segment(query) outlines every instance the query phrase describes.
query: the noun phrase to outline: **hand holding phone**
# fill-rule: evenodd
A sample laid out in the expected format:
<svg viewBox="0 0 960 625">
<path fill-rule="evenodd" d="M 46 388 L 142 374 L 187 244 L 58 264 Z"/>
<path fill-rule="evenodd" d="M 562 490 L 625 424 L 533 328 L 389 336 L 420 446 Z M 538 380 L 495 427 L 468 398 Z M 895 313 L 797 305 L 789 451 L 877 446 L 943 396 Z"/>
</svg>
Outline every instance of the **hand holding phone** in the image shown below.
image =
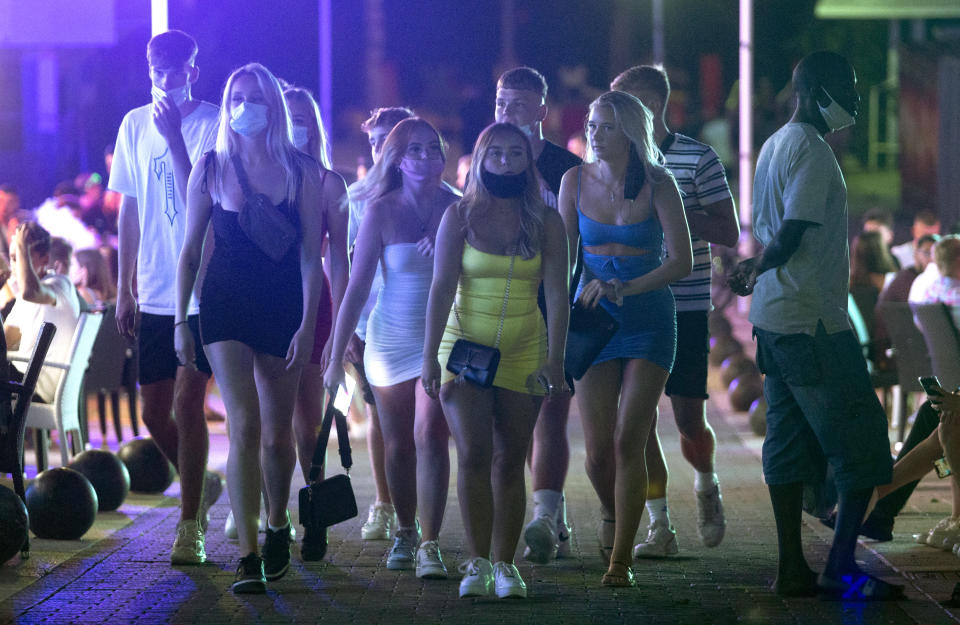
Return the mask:
<svg viewBox="0 0 960 625">
<path fill-rule="evenodd" d="M 928 397 L 932 399 L 945 395 L 946 393 L 940 384 L 938 378 L 935 376 L 922 376 L 917 379 Z"/>
</svg>

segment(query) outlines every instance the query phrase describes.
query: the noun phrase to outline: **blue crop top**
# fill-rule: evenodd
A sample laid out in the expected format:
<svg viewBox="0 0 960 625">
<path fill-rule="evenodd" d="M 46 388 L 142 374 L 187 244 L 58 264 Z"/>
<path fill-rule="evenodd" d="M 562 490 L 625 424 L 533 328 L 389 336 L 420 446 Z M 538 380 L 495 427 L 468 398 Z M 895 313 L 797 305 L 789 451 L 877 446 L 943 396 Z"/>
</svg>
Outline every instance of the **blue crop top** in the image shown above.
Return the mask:
<svg viewBox="0 0 960 625">
<path fill-rule="evenodd" d="M 640 249 L 656 252 L 661 251 L 663 244 L 663 232 L 655 216 L 653 202 L 653 195 L 651 187 L 651 198 L 650 215 L 647 219 L 640 222 L 619 225 L 599 222 L 588 217 L 580 209 L 580 185 L 582 169 L 582 165 L 578 170 L 577 201 L 576 205 L 580 232 L 583 247 L 596 246 L 611 243 L 617 243 Z"/>
</svg>

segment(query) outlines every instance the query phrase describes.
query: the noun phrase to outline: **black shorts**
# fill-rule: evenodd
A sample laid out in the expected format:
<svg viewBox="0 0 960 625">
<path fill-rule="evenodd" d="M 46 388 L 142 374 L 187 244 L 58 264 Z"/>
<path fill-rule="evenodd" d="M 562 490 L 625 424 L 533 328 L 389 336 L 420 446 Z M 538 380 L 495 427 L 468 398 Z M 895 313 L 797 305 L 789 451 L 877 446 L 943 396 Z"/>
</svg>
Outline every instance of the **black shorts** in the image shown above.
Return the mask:
<svg viewBox="0 0 960 625">
<path fill-rule="evenodd" d="M 157 315 L 142 313 L 138 335 L 139 365 L 138 380 L 141 386 L 165 380 L 174 380 L 179 363 L 174 346 L 174 315 Z M 194 338 L 196 355 L 196 363 L 198 370 L 208 376 L 212 375 L 212 371 L 203 349 L 200 336 L 198 315 L 190 315 L 187 321 Z"/>
<path fill-rule="evenodd" d="M 668 396 L 708 399 L 707 382 L 709 342 L 708 311 L 678 311 L 676 315 L 677 319 L 677 351 L 673 369 L 666 383 L 665 392 Z"/>
</svg>

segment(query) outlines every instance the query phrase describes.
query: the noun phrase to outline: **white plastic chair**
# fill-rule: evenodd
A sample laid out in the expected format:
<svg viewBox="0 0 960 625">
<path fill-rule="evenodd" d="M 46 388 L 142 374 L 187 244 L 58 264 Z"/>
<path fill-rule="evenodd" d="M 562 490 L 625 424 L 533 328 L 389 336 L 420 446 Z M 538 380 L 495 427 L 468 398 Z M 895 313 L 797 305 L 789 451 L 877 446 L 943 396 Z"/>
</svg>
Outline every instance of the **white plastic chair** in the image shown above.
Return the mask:
<svg viewBox="0 0 960 625">
<path fill-rule="evenodd" d="M 26 420 L 26 427 L 37 429 L 44 436 L 38 437 L 37 460 L 38 471 L 47 466 L 47 431 L 57 430 L 60 443 L 62 465 L 66 466 L 69 460 L 67 432 L 73 433 L 72 442 L 72 453 L 75 455 L 83 450 L 84 444 L 80 420 L 80 402 L 83 397 L 83 381 L 94 343 L 102 321 L 102 313 L 81 313 L 74 334 L 71 346 L 69 362 L 65 363 L 45 360 L 43 367 L 53 367 L 64 371 L 58 382 L 52 403 L 33 402 L 28 409 Z M 18 356 L 10 360 L 21 360 Z"/>
</svg>

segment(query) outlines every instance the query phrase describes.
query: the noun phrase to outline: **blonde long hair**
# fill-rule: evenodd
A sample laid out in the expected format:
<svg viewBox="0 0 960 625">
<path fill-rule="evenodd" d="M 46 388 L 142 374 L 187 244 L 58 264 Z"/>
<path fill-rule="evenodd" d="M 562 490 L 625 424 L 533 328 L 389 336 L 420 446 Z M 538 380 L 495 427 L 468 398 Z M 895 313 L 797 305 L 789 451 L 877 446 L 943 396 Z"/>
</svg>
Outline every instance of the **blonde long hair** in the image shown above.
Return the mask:
<svg viewBox="0 0 960 625">
<path fill-rule="evenodd" d="M 640 160 L 645 172 L 650 179 L 658 183 L 673 176 L 663 165 L 663 155 L 656 143 L 654 137 L 652 113 L 639 99 L 628 93 L 620 91 L 609 91 L 596 98 L 589 106 L 591 113 L 596 107 L 604 106 L 612 109 L 620 129 L 632 143 L 636 155 Z M 586 162 L 595 162 L 597 158 L 588 142 L 586 158 Z"/>
<path fill-rule="evenodd" d="M 218 172 L 223 172 L 231 157 L 239 152 L 240 146 L 237 133 L 230 127 L 230 95 L 234 84 L 238 78 L 249 74 L 255 78 L 262 93 L 267 107 L 266 148 L 268 158 L 281 165 L 286 174 L 287 198 L 296 198 L 299 192 L 298 185 L 300 177 L 295 174 L 301 166 L 299 151 L 292 142 L 292 123 L 279 81 L 264 65 L 253 62 L 245 65 L 233 71 L 227 79 L 223 92 L 215 150 Z M 217 176 L 216 184 L 218 191 L 222 194 L 222 174 Z"/>
<path fill-rule="evenodd" d="M 372 201 L 385 195 L 391 191 L 402 186 L 402 176 L 398 168 L 410 142 L 410 138 L 416 128 L 426 128 L 436 135 L 440 143 L 442 157 L 445 163 L 446 156 L 445 144 L 438 130 L 430 123 L 420 117 L 412 117 L 399 121 L 385 139 L 380 157 L 369 171 L 366 177 L 356 183 L 353 188 L 355 192 L 351 194 L 351 200 Z"/>
<path fill-rule="evenodd" d="M 494 197 L 485 186 L 482 179 L 483 163 L 495 135 L 499 133 L 511 133 L 521 138 L 527 154 L 526 183 L 524 191 L 519 200 L 521 204 L 518 253 L 524 259 L 532 259 L 542 247 L 544 224 L 544 212 L 547 208 L 541 197 L 531 144 L 526 135 L 514 125 L 505 123 L 494 123 L 481 132 L 474 147 L 469 180 L 462 199 L 458 202 L 458 210 L 469 231 L 477 219 L 482 219 L 488 209 L 493 203 Z"/>
<path fill-rule="evenodd" d="M 330 144 L 316 100 L 308 90 L 300 87 L 290 86 L 284 90 L 283 95 L 288 100 L 297 100 L 306 105 L 312 114 L 317 133 L 317 140 L 314 144 L 313 149 L 307 153 L 329 170 L 332 169 L 332 160 L 330 154 Z"/>
</svg>

